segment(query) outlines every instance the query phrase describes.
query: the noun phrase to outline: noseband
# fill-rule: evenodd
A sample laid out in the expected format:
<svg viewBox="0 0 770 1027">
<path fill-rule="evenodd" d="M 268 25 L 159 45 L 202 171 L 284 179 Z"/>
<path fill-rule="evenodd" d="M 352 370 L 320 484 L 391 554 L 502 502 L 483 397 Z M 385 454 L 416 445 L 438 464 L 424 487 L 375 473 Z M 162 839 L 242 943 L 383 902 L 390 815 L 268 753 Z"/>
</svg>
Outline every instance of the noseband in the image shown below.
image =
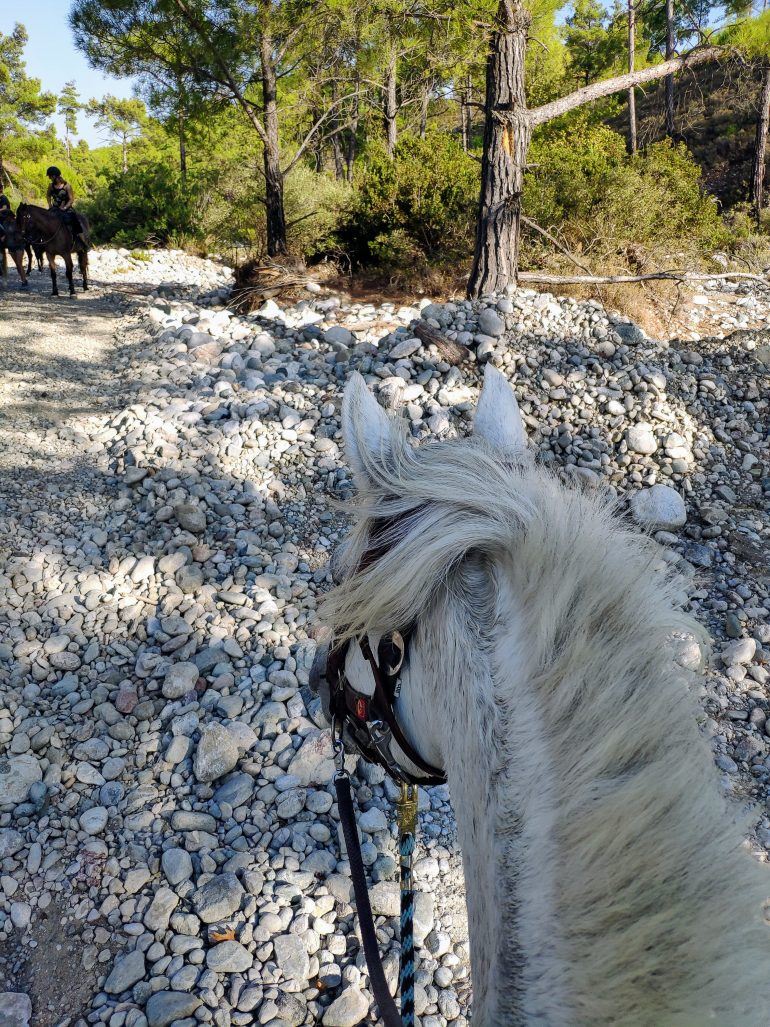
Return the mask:
<svg viewBox="0 0 770 1027">
<path fill-rule="evenodd" d="M 424 760 L 407 739 L 396 717 L 395 706 L 400 694 L 403 670 L 408 664 L 410 647 L 414 629 L 413 624 L 403 634 L 397 631 L 382 636 L 377 646 L 377 657 L 373 654 L 368 635 L 338 643 L 333 638 L 328 646 L 319 647 L 311 670 L 310 689 L 321 698 L 323 711 L 331 726 L 336 760 L 340 766 L 346 749 L 381 767 L 398 785 L 436 785 L 446 783 L 445 773 Z M 361 691 L 352 684 L 345 669 L 352 645 L 356 645 L 370 668 L 374 683 L 374 691 Z M 373 533 L 373 545 L 366 551 L 354 573 L 363 571 L 388 551 L 377 539 L 393 527 L 394 521 L 388 521 Z M 399 754 L 395 747 L 421 772 L 417 774 L 399 763 Z"/>
<path fill-rule="evenodd" d="M 395 706 L 401 690 L 401 672 L 407 664 L 412 631 L 404 637 L 398 632 L 383 636 L 378 645 L 378 660 L 373 654 L 368 636 L 319 649 L 311 676 L 310 687 L 321 699 L 324 712 L 331 725 L 333 742 L 338 761 L 346 749 L 381 767 L 396 783 L 425 786 L 446 783 L 445 773 L 424 760 L 407 739 L 395 716 Z M 370 668 L 374 682 L 374 691 L 370 693 L 359 690 L 350 681 L 346 672 L 346 662 L 352 644 L 357 645 Z M 393 743 L 421 773 L 417 774 L 399 764 Z M 404 657 L 395 668 L 391 655 L 396 651 Z"/>
</svg>

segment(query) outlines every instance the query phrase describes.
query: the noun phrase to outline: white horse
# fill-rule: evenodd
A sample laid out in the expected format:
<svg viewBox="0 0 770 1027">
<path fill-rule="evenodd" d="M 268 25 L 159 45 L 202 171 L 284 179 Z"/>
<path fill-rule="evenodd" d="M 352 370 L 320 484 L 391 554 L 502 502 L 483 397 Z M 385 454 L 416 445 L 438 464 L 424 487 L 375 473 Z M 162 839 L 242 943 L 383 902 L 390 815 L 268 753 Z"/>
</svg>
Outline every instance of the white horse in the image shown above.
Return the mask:
<svg viewBox="0 0 770 1027">
<path fill-rule="evenodd" d="M 424 759 L 446 770 L 464 859 L 474 996 L 473 1021 L 477 1027 L 607 1025 L 756 1027 L 769 1022 L 770 965 L 762 909 L 768 888 L 764 869 L 745 848 L 742 827 L 719 794 L 710 749 L 696 726 L 697 706 L 670 646 L 673 632 L 702 633 L 678 607 L 676 585 L 657 569 L 652 544 L 622 523 L 611 502 L 565 487 L 528 457 L 524 429 L 513 392 L 503 375 L 488 366 L 471 439 L 412 446 L 375 400 L 358 374 L 351 377 L 343 401 L 343 433 L 359 494 L 353 531 L 343 552 L 346 578 L 328 597 L 323 615 L 339 640 L 414 628 L 396 712 L 408 739 Z M 350 646 L 346 672 L 359 687 L 368 669 L 356 646 Z"/>
</svg>

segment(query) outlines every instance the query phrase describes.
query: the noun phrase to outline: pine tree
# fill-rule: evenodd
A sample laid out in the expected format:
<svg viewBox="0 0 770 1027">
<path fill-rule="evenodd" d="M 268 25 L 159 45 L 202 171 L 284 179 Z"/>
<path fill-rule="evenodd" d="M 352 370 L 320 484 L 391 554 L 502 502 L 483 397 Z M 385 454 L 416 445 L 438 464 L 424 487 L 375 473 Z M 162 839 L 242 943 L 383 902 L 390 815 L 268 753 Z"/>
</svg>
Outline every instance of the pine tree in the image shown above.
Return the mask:
<svg viewBox="0 0 770 1027">
<path fill-rule="evenodd" d="M 41 81 L 27 76 L 23 54 L 29 37 L 23 25 L 17 24 L 9 35 L 0 34 L 0 191 L 11 184 L 14 165 L 13 158 L 17 148 L 29 134 L 32 128 L 43 124 L 56 108 L 56 99 L 53 94 L 41 91 Z"/>
<path fill-rule="evenodd" d="M 138 136 L 147 119 L 146 108 L 141 100 L 134 98 L 123 99 L 108 95 L 100 100 L 96 99 L 89 101 L 86 109 L 95 120 L 98 127 L 107 132 L 109 136 L 121 145 L 123 174 L 128 171 L 128 143 Z"/>
<path fill-rule="evenodd" d="M 69 81 L 64 86 L 58 99 L 57 108 L 59 114 L 63 115 L 65 128 L 65 145 L 68 163 L 71 159 L 71 153 L 72 137 L 77 133 L 77 115 L 82 107 L 74 81 Z"/>
</svg>

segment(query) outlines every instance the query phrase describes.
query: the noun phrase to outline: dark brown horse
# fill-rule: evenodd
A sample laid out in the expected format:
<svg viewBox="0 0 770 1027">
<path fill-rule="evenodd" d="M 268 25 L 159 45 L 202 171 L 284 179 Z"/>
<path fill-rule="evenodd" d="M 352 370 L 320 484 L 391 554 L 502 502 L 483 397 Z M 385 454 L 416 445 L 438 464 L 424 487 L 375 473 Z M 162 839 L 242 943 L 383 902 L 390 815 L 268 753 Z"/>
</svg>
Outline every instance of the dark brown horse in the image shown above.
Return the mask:
<svg viewBox="0 0 770 1027">
<path fill-rule="evenodd" d="M 55 258 L 60 255 L 64 260 L 70 295 L 74 295 L 72 252 L 77 252 L 79 266 L 82 277 L 84 290 L 88 290 L 88 258 L 86 244 L 75 239 L 72 229 L 59 212 L 28 204 L 23 203 L 17 208 L 16 221 L 17 227 L 27 240 L 41 245 L 46 255 L 50 269 L 52 284 L 52 295 L 59 296 Z M 87 236 L 88 223 L 84 216 L 75 214 L 79 219 Z"/>
<path fill-rule="evenodd" d="M 28 287 L 27 277 L 28 269 L 25 273 L 24 264 L 24 258 L 25 242 L 18 228 L 14 217 L 10 210 L 0 211 L 0 272 L 4 281 L 7 277 L 8 264 L 7 257 L 9 253 L 17 269 L 23 290 Z"/>
</svg>

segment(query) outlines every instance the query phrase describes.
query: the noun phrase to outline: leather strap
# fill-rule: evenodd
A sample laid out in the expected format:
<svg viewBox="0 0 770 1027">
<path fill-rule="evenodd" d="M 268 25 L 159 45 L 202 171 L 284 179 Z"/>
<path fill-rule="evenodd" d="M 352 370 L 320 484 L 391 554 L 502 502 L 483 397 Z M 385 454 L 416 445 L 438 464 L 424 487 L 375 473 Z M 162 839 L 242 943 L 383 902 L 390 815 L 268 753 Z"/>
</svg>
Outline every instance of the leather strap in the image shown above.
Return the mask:
<svg viewBox="0 0 770 1027">
<path fill-rule="evenodd" d="M 344 773 L 337 773 L 334 778 L 340 816 L 346 845 L 363 945 L 371 986 L 381 1017 L 386 1027 L 402 1027 L 402 1020 L 394 1000 L 389 991 L 381 961 L 374 926 L 356 825 L 349 777 Z"/>
<path fill-rule="evenodd" d="M 375 696 L 377 713 L 381 715 L 387 724 L 395 740 L 409 760 L 425 773 L 427 779 L 421 784 L 440 784 L 446 781 L 445 775 L 422 758 L 416 751 L 406 738 L 394 715 L 390 700 L 386 692 L 379 667 L 373 655 L 367 637 L 360 638 L 360 648 L 365 658 L 370 665 L 375 683 Z"/>
</svg>

